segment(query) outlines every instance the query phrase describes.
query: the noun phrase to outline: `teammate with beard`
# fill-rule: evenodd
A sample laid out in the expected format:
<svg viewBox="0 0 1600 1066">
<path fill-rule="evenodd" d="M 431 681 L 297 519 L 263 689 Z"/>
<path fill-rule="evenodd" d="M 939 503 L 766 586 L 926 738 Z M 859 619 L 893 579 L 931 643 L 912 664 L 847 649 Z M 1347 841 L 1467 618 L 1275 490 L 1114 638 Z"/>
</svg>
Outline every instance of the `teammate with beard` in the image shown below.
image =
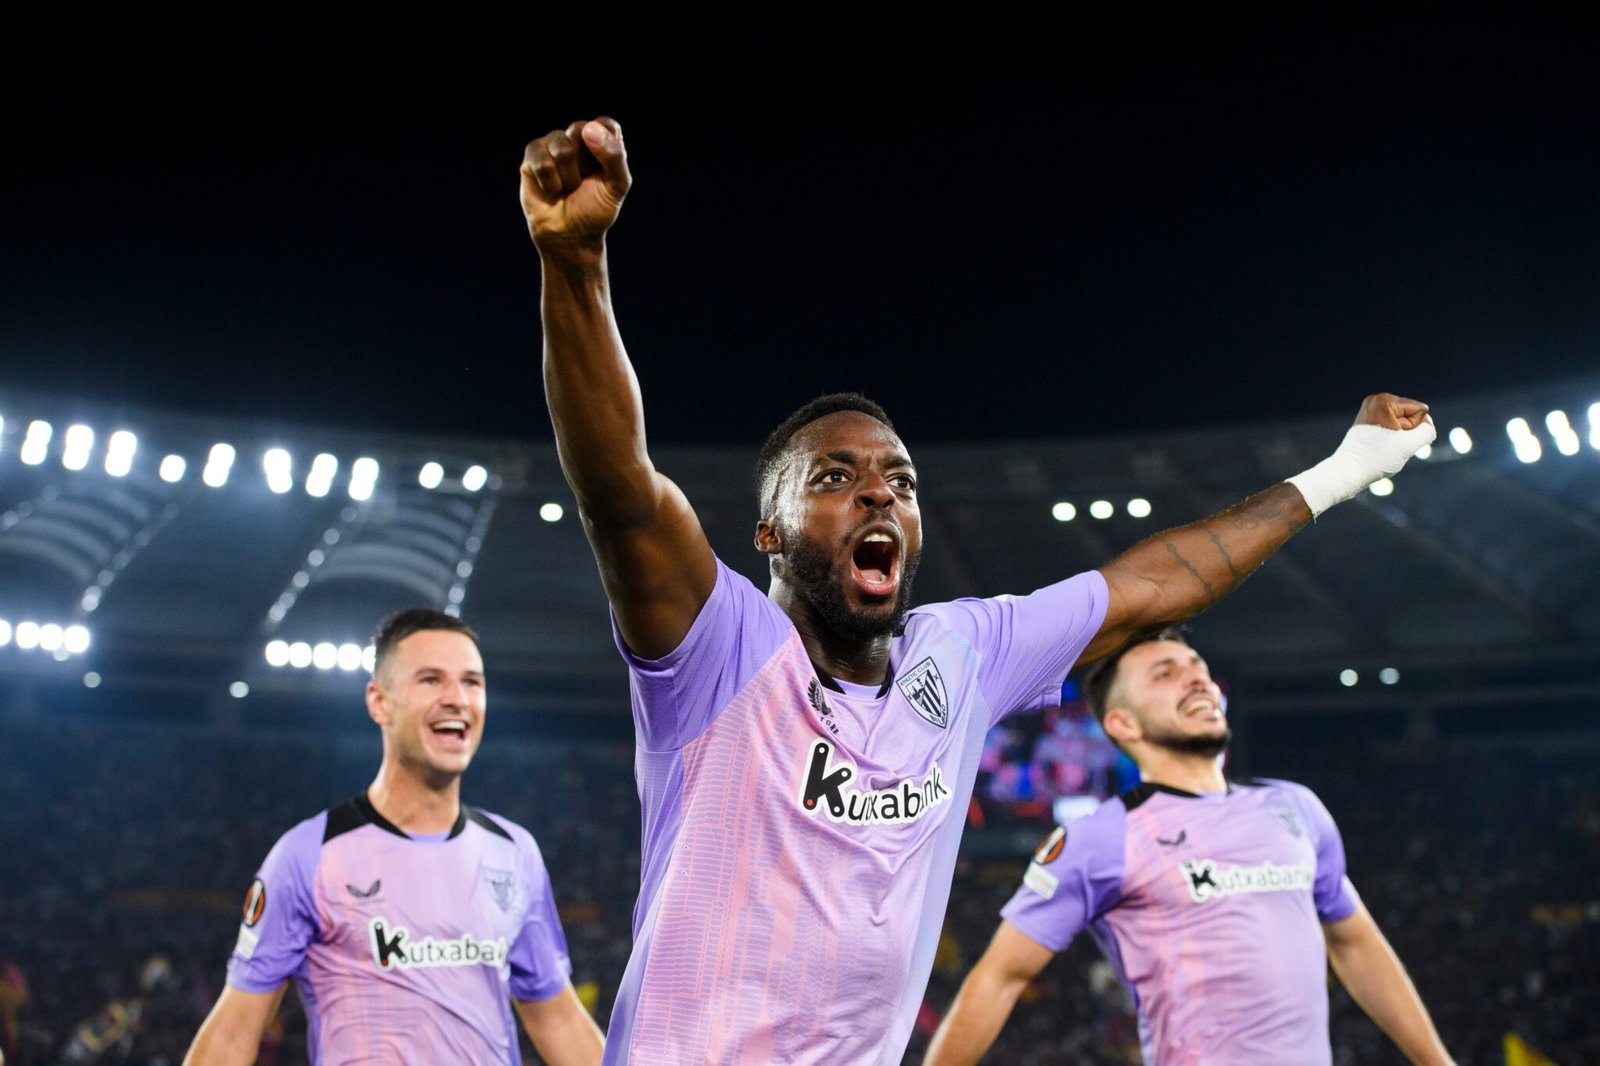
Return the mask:
<svg viewBox="0 0 1600 1066">
<path fill-rule="evenodd" d="M 1434 434 L 1424 404 L 1385 394 L 1368 397 L 1343 445 L 1325 462 L 1203 521 L 1155 535 L 1105 565 L 1028 594 L 910 607 L 911 583 L 922 547 L 915 466 L 884 411 L 864 396 L 832 392 L 800 408 L 772 432 L 759 455 L 756 548 L 771 559 L 766 595 L 716 558 L 684 494 L 649 461 L 640 393 L 611 308 L 605 240 L 632 182 L 619 124 L 605 117 L 574 123 L 528 144 L 521 170 L 521 203 L 541 262 L 545 390 L 563 470 L 574 492 L 611 606 L 617 647 L 629 666 L 643 825 L 641 889 L 634 915 L 634 947 L 614 1004 L 605 1051 L 607 1063 L 898 1063 L 909 1039 L 941 928 L 966 809 L 986 733 L 1003 716 L 1053 705 L 1073 664 L 1102 656 L 1142 630 L 1190 617 L 1225 595 L 1319 512 L 1399 467 Z"/>
<path fill-rule="evenodd" d="M 1143 783 L 1044 839 L 988 948 L 967 978 L 930 1044 L 925 1066 L 971 1066 L 991 1047 L 1025 986 L 1086 927 L 1137 1004 L 1142 1056 L 1147 1066 L 1200 1062 L 1260 1066 L 1330 1064 L 1327 971 L 1329 961 L 1348 992 L 1413 1063 L 1446 1066 L 1452 1061 L 1410 979 L 1348 879 L 1341 837 L 1328 811 L 1309 788 L 1283 780 L 1228 780 L 1218 760 L 1231 739 L 1222 696 L 1201 656 L 1174 630 L 1144 635 L 1091 667 L 1084 680 L 1085 697 L 1108 735 L 1137 763 Z"/>
</svg>

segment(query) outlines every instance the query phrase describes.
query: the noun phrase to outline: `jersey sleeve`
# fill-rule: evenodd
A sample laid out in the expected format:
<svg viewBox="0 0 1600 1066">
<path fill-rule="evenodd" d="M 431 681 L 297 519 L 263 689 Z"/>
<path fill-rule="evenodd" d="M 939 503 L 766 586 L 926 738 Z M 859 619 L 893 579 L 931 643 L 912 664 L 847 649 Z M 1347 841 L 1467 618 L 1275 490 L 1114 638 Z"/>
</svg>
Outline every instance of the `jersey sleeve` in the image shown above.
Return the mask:
<svg viewBox="0 0 1600 1066">
<path fill-rule="evenodd" d="M 658 752 L 675 751 L 704 731 L 745 683 L 793 632 L 792 624 L 764 594 L 718 559 L 716 581 L 712 592 L 679 647 L 655 661 L 639 658 L 627 647 L 612 615 L 613 638 L 630 670 L 630 684 L 637 739 L 645 749 Z"/>
<path fill-rule="evenodd" d="M 1033 941 L 1053 952 L 1061 952 L 1082 929 L 1120 902 L 1125 865 L 1126 809 L 1119 799 L 1108 800 L 1089 815 L 1054 830 L 1036 850 L 1019 888 L 1001 910 L 1001 916 Z"/>
<path fill-rule="evenodd" d="M 1359 896 L 1347 875 L 1345 854 L 1341 835 L 1330 813 L 1315 794 L 1302 786 L 1297 789 L 1300 803 L 1311 826 L 1316 842 L 1316 871 L 1313 887 L 1313 898 L 1320 921 L 1325 924 L 1342 920 L 1355 912 L 1359 903 Z"/>
<path fill-rule="evenodd" d="M 509 953 L 510 989 L 515 999 L 526 1001 L 547 1000 L 569 984 L 572 969 L 567 942 L 559 919 L 550 877 L 537 844 L 526 830 L 518 825 L 514 835 L 523 858 L 524 877 L 528 886 L 529 902 L 521 927 Z"/>
<path fill-rule="evenodd" d="M 1103 622 L 1108 604 L 1108 591 L 1104 576 L 1092 569 L 1025 595 L 959 599 L 930 608 L 967 638 L 978 659 L 978 685 L 993 715 L 990 725 L 1012 714 L 1039 710 L 1059 703 L 1062 684 Z"/>
<path fill-rule="evenodd" d="M 313 874 L 320 851 L 326 820 L 326 811 L 286 832 L 269 852 L 246 895 L 243 918 L 227 966 L 227 985 L 257 994 L 275 990 L 300 969 L 309 945 L 317 938 L 319 927 L 312 887 Z"/>
</svg>

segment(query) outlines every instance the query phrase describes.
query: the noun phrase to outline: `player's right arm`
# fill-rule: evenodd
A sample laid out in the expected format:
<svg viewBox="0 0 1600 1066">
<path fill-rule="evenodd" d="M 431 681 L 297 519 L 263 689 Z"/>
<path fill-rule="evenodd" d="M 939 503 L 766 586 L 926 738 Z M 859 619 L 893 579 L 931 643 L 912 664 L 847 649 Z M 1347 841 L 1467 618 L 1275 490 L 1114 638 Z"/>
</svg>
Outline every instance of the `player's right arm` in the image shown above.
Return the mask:
<svg viewBox="0 0 1600 1066">
<path fill-rule="evenodd" d="M 1054 956 L 1054 952 L 1034 941 L 1007 921 L 1003 920 L 982 957 L 964 981 L 952 1006 L 937 1028 L 924 1061 L 926 1066 L 971 1066 L 985 1054 L 999 1034 L 1024 988 L 1037 976 Z"/>
<path fill-rule="evenodd" d="M 274 990 L 260 993 L 249 992 L 227 985 L 200 1028 L 183 1062 L 183 1066 L 247 1066 L 255 1062 L 262 1037 L 277 1012 L 287 986 L 287 980 Z"/>
<path fill-rule="evenodd" d="M 620 633 L 633 653 L 645 659 L 661 658 L 679 645 L 716 585 L 716 562 L 698 519 L 677 485 L 655 469 L 647 453 L 641 394 L 612 310 L 605 240 L 632 182 L 619 123 L 603 117 L 554 131 L 528 144 L 521 168 L 521 199 L 529 230 L 542 264 L 543 381 L 563 471 L 574 493 Z"/>
</svg>

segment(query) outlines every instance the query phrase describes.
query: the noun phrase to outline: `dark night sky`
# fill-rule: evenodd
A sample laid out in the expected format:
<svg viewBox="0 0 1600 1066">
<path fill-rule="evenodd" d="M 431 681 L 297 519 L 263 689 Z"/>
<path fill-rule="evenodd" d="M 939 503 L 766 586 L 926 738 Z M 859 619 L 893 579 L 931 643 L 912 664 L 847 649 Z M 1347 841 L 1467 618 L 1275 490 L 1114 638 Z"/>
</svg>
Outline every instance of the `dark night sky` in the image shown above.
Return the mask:
<svg viewBox="0 0 1600 1066">
<path fill-rule="evenodd" d="M 1572 26 L 1511 16 L 1384 23 L 1326 11 L 1293 25 L 1166 24 L 1147 8 L 1122 25 L 849 27 L 845 46 L 799 24 L 687 47 L 598 25 L 583 33 L 533 24 L 386 28 L 384 35 L 323 25 L 231 32 L 147 21 L 48 28 L 6 42 L 0 279 L 0 390 L 10 386 L 159 408 L 295 422 L 549 440 L 538 376 L 537 264 L 516 203 L 516 169 L 526 140 L 575 118 L 606 111 L 624 122 L 636 184 L 610 242 L 615 296 L 657 441 L 751 444 L 790 408 L 823 389 L 860 388 L 886 404 L 908 441 L 1097 435 L 1344 412 L 1384 388 L 1430 400 L 1570 377 L 1600 368 L 1600 37 Z"/>
</svg>

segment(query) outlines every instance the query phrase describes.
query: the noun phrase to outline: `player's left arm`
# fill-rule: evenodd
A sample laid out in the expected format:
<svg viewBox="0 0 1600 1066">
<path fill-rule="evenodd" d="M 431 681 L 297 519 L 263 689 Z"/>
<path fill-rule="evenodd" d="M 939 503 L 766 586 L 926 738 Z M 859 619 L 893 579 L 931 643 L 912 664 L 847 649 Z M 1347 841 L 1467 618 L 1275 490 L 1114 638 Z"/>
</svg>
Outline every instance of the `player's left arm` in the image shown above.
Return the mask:
<svg viewBox="0 0 1600 1066">
<path fill-rule="evenodd" d="M 514 999 L 513 1003 L 522 1025 L 543 1061 L 551 1066 L 599 1066 L 604 1044 L 603 1035 L 569 983 L 552 996 L 541 1000 Z"/>
<path fill-rule="evenodd" d="M 1433 1066 L 1453 1066 L 1454 1060 L 1444 1046 L 1419 995 L 1403 965 L 1364 905 L 1359 905 L 1351 915 L 1323 926 L 1330 961 L 1339 979 L 1354 1000 L 1414 1064 Z"/>
<path fill-rule="evenodd" d="M 1078 661 L 1085 664 L 1109 653 L 1138 634 L 1189 619 L 1229 594 L 1269 557 L 1323 510 L 1352 496 L 1383 476 L 1397 473 L 1412 454 L 1435 437 L 1426 404 L 1384 392 L 1366 397 L 1346 438 L 1329 458 L 1296 476 L 1256 494 L 1208 518 L 1152 535 L 1099 569 L 1108 586 L 1108 606 L 1101 627 Z"/>
</svg>

